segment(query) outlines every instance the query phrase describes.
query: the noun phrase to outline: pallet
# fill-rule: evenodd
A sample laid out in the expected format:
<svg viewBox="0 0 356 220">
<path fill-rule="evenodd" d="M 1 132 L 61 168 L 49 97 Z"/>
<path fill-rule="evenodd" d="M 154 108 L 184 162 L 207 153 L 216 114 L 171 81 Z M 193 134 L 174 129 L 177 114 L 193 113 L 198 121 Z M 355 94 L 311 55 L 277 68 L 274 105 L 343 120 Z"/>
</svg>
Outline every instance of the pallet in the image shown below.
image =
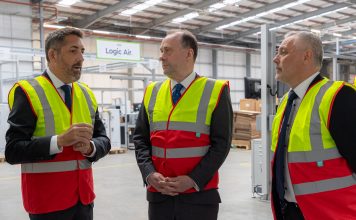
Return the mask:
<svg viewBox="0 0 356 220">
<path fill-rule="evenodd" d="M 127 152 L 127 148 L 117 147 L 112 147 L 109 153 L 110 154 L 122 154 Z"/>
<path fill-rule="evenodd" d="M 0 154 L 0 163 L 7 162 L 5 160 L 5 156 Z"/>
<path fill-rule="evenodd" d="M 231 145 L 236 147 L 239 148 L 243 148 L 247 150 L 250 150 L 251 149 L 251 145 L 250 140 L 232 140 L 232 141 Z"/>
</svg>

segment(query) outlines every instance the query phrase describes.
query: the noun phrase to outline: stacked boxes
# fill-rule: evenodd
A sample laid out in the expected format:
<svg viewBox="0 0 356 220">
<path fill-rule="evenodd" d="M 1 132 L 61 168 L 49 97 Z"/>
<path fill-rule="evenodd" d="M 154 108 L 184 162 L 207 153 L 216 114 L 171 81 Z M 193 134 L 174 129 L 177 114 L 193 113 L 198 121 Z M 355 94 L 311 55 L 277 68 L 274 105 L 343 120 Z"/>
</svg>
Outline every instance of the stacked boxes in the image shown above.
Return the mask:
<svg viewBox="0 0 356 220">
<path fill-rule="evenodd" d="M 260 114 L 260 112 L 250 111 L 236 111 L 235 113 L 234 111 L 234 116 L 233 121 L 234 119 L 233 134 L 233 139 L 232 143 L 238 146 L 239 146 L 240 143 L 244 143 L 242 147 L 245 147 L 246 149 L 250 149 L 250 143 L 251 139 L 261 138 L 261 132 L 256 130 L 256 116 Z"/>
<path fill-rule="evenodd" d="M 261 101 L 260 99 L 256 100 L 258 99 L 240 99 L 240 110 L 251 111 L 261 112 Z"/>
</svg>

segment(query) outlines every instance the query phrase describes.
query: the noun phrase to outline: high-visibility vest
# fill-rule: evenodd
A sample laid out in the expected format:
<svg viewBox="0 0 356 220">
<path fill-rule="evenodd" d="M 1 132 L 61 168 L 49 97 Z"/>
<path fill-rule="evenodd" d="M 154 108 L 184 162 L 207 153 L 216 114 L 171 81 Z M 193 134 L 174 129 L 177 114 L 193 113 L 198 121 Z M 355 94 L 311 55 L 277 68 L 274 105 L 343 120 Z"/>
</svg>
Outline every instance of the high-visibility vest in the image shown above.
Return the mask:
<svg viewBox="0 0 356 220">
<path fill-rule="evenodd" d="M 229 84 L 227 81 L 209 79 L 205 77 L 197 77 L 185 91 L 175 105 L 173 106 L 171 90 L 171 81 L 168 79 L 162 82 L 158 82 L 152 83 L 147 87 L 144 98 L 144 103 L 150 126 L 150 136 L 152 147 L 152 160 L 156 171 L 167 177 L 174 177 L 189 174 L 201 160 L 205 154 L 209 151 L 210 143 L 210 127 L 212 114 L 218 102 L 224 86 Z M 218 188 L 218 171 L 213 176 L 209 183 L 207 183 L 204 189 L 213 189 Z M 151 186 L 147 190 L 154 192 L 158 191 Z M 193 188 L 186 191 L 185 193 L 197 192 Z"/>
<path fill-rule="evenodd" d="M 40 214 L 63 210 L 75 205 L 80 200 L 84 205 L 92 203 L 95 197 L 93 189 L 93 181 L 91 163 L 79 152 L 74 151 L 72 147 L 63 147 L 63 152 L 58 154 L 51 160 L 28 163 L 21 164 L 22 190 L 22 194 L 24 207 L 27 212 L 33 214 Z M 11 110 L 14 102 L 14 94 L 17 87 L 21 87 L 25 93 L 31 105 L 31 109 L 38 119 L 36 125 L 33 135 L 33 139 L 40 137 L 57 135 L 65 132 L 72 124 L 79 123 L 86 123 L 94 125 L 97 102 L 91 90 L 85 84 L 74 82 L 72 85 L 72 107 L 71 112 L 67 107 L 56 89 L 50 81 L 45 76 L 39 76 L 34 79 L 28 80 L 23 80 L 16 83 L 10 91 L 9 96 L 9 106 Z"/>
<path fill-rule="evenodd" d="M 293 188 L 296 200 L 306 220 L 312 220 L 321 219 L 325 220 L 348 219 L 356 219 L 356 175 L 348 165 L 346 160 L 341 156 L 333 139 L 328 129 L 332 105 L 336 95 L 343 86 L 349 86 L 340 81 L 332 82 L 325 78 L 309 88 L 302 100 L 299 108 L 296 114 L 290 133 L 288 147 L 288 167 Z M 275 152 L 277 146 L 279 131 L 281 127 L 283 115 L 286 107 L 287 99 L 285 97 L 277 111 L 273 124 L 272 137 L 272 151 Z"/>
</svg>

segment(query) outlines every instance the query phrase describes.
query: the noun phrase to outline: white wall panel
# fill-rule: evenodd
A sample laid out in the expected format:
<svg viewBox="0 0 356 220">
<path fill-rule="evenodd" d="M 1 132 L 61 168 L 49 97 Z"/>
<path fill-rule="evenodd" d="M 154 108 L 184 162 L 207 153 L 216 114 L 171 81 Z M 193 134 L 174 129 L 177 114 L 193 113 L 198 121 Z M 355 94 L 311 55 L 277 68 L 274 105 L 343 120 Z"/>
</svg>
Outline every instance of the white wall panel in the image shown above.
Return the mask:
<svg viewBox="0 0 356 220">
<path fill-rule="evenodd" d="M 32 48 L 32 18 L 31 20 L 32 11 L 31 7 L 26 5 L 21 5 L 9 3 L 1 2 L 0 5 L 0 46 L 11 47 L 15 47 Z M 9 55 L 7 56 L 0 56 L 0 61 L 6 59 L 19 60 L 19 76 L 27 76 L 33 74 L 33 57 L 29 56 L 13 55 Z M 14 78 L 16 74 L 16 62 L 10 62 L 1 66 L 1 72 L 2 78 L 6 79 L 10 78 Z M 14 82 L 7 82 L 9 83 L 4 83 L 4 85 L 0 92 L 1 98 L 3 102 L 7 102 L 7 95 Z M 19 2 L 24 2 L 28 3 L 29 1 L 20 0 Z"/>
</svg>

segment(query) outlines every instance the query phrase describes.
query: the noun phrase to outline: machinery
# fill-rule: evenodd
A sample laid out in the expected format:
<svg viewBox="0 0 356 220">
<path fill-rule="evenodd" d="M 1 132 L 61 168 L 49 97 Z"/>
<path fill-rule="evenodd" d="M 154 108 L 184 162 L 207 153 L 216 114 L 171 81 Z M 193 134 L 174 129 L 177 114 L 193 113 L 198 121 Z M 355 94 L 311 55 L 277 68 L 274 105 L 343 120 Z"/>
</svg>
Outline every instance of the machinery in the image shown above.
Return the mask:
<svg viewBox="0 0 356 220">
<path fill-rule="evenodd" d="M 112 147 L 121 147 L 121 132 L 120 113 L 120 109 L 104 109 L 101 113 L 101 117 L 107 133 L 107 136 L 110 138 Z"/>
</svg>

